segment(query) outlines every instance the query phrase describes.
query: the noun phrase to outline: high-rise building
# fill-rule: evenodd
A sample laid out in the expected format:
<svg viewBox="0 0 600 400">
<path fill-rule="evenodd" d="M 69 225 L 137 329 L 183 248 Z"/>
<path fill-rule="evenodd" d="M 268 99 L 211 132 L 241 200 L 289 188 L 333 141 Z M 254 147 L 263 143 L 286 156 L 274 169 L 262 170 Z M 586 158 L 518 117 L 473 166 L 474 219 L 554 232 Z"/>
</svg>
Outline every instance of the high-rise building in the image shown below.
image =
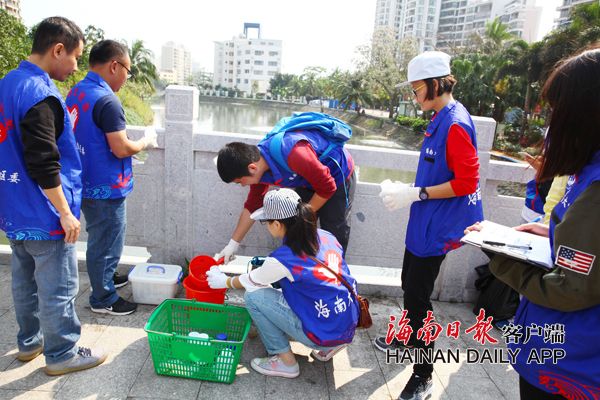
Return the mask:
<svg viewBox="0 0 600 400">
<path fill-rule="evenodd" d="M 160 79 L 168 83 L 173 83 L 182 85 L 187 84 L 191 76 L 191 53 L 185 49 L 183 45 L 169 41 L 162 46 L 159 71 Z"/>
<path fill-rule="evenodd" d="M 542 11 L 542 8 L 534 6 L 535 0 L 510 0 L 503 8 L 501 13 L 497 15 L 502 23 L 508 26 L 508 32 L 530 43 L 538 40 L 538 35 Z"/>
<path fill-rule="evenodd" d="M 384 28 L 389 28 L 393 29 L 397 39 L 401 39 L 409 37 L 416 39 L 418 43 L 419 51 L 432 50 L 436 48 L 436 34 L 438 25 L 441 0 L 377 0 L 376 6 L 375 25 L 375 29 Z"/>
<path fill-rule="evenodd" d="M 252 23 L 244 23 L 244 33 L 227 41 L 215 42 L 213 85 L 232 89 L 236 88 L 244 93 L 266 93 L 269 88 L 269 83 L 273 76 L 281 71 L 282 48 L 282 42 L 278 40 L 261 38 L 260 29 L 260 24 Z M 257 30 L 257 36 L 251 38 L 247 30 Z"/>
<path fill-rule="evenodd" d="M 397 39 L 412 37 L 417 38 L 419 45 L 419 51 L 438 49 L 449 51 L 453 48 L 467 45 L 473 34 L 483 34 L 487 23 L 495 18 L 499 18 L 508 28 L 509 32 L 529 42 L 536 40 L 541 16 L 541 7 L 534 7 L 534 0 L 377 0 L 375 18 L 375 28 L 393 28 Z"/>
<path fill-rule="evenodd" d="M 560 28 L 570 24 L 571 20 L 571 14 L 573 7 L 578 5 L 587 3 L 591 3 L 599 0 L 563 0 L 563 4 L 557 8 L 558 14 L 559 12 L 559 17 L 555 21 L 555 27 Z"/>
<path fill-rule="evenodd" d="M 20 4 L 20 0 L 0 0 L 0 9 L 4 9 L 5 10 L 11 15 L 21 20 L 21 15 L 20 13 L 21 9 Z"/>
</svg>

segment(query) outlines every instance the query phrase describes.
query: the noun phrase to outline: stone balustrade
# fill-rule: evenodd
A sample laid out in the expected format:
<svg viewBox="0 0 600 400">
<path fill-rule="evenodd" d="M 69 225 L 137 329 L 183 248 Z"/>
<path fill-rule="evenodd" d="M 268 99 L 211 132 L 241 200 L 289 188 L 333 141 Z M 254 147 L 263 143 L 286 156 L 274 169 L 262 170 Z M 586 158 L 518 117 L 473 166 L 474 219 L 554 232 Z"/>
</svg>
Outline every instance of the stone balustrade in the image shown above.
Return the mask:
<svg viewBox="0 0 600 400">
<path fill-rule="evenodd" d="M 198 91 L 192 87 L 169 86 L 166 90 L 165 115 L 165 129 L 159 129 L 159 148 L 150 150 L 146 162 L 134 166 L 135 188 L 127 203 L 127 245 L 147 247 L 155 263 L 181 263 L 197 254 L 215 254 L 228 242 L 238 219 L 248 189 L 234 184 L 225 184 L 220 179 L 213 161 L 219 149 L 228 142 L 239 141 L 257 144 L 260 138 L 253 135 L 218 132 L 199 132 L 196 127 L 198 108 Z M 408 214 L 408 209 L 388 213 L 378 196 L 379 188 L 377 184 L 359 182 L 352 211 L 352 230 L 347 257 L 348 263 L 401 269 Z M 499 195 L 495 187 L 504 181 L 525 183 L 533 178 L 533 171 L 522 164 L 490 160 L 489 152 L 494 138 L 495 122 L 492 118 L 475 117 L 481 169 L 481 183 L 485 218 L 504 224 L 513 225 L 519 224 L 523 198 Z M 474 267 L 488 261 L 480 251 L 465 246 L 449 254 L 445 261 L 435 289 L 434 298 L 445 301 L 472 301 L 476 295 L 473 283 L 475 276 Z M 363 166 L 405 171 L 416 171 L 419 153 L 414 151 L 347 145 L 359 168 Z M 251 230 L 241 246 L 240 255 L 266 255 L 278 245 L 258 223 Z M 143 127 L 128 127 L 128 136 L 135 138 L 143 135 Z"/>
</svg>

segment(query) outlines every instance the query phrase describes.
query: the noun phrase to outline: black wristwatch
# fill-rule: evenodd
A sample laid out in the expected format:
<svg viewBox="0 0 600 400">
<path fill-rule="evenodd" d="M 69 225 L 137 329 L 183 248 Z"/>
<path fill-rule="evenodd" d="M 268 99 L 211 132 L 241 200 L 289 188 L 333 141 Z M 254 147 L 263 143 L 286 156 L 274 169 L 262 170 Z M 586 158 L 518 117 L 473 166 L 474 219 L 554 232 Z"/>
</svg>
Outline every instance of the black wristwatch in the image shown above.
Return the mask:
<svg viewBox="0 0 600 400">
<path fill-rule="evenodd" d="M 422 200 L 427 200 L 429 199 L 429 195 L 425 187 L 421 187 L 419 193 L 419 199 Z"/>
</svg>

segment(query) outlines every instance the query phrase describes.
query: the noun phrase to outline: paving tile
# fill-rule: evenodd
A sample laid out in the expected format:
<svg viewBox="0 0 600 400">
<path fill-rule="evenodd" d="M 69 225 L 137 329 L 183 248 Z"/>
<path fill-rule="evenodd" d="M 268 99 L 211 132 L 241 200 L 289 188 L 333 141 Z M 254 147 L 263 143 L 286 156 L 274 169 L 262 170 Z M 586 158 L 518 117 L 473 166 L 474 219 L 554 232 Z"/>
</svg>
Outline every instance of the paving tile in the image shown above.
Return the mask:
<svg viewBox="0 0 600 400">
<path fill-rule="evenodd" d="M 81 399 L 91 397 L 99 397 L 115 399 L 125 399 L 149 354 L 146 343 L 141 339 L 131 340 L 140 334 L 123 332 L 124 328 L 120 331 L 114 330 L 109 332 L 110 326 L 96 344 L 108 350 L 108 359 L 101 365 L 91 369 L 72 374 L 56 395 L 56 399 Z"/>
<path fill-rule="evenodd" d="M 392 398 L 385 380 L 381 374 L 380 369 L 355 369 L 351 371 L 337 371 L 326 364 L 326 374 L 330 400 L 362 399 L 387 400 Z"/>
<path fill-rule="evenodd" d="M 0 400 L 49 400 L 54 398 L 54 392 L 49 392 L 34 390 L 25 391 L 23 390 L 8 390 L 0 389 Z"/>
<path fill-rule="evenodd" d="M 236 378 L 232 384 L 217 383 L 208 381 L 202 382 L 197 398 L 202 400 L 225 399 L 247 400 L 264 399 L 266 395 L 267 377 L 258 373 L 249 370 L 250 366 L 246 366 L 239 364 L 236 373 Z M 280 383 L 285 385 L 289 382 L 286 378 L 269 378 L 272 379 L 285 380 Z"/>
<path fill-rule="evenodd" d="M 444 389 L 451 399 L 464 400 L 493 400 L 504 399 L 504 397 L 492 380 L 488 379 L 482 379 L 459 374 L 445 375 L 440 375 L 436 373 L 436 374 L 444 387 Z"/>
<path fill-rule="evenodd" d="M 136 398 L 138 397 L 149 398 L 162 398 L 186 400 L 192 400 L 197 398 L 202 381 L 197 380 L 171 377 L 159 375 L 155 373 L 152 357 L 149 355 L 146 359 L 129 392 L 129 396 Z"/>
<path fill-rule="evenodd" d="M 10 290 L 10 270 L 0 265 L 0 395 L 0 399 L 55 399 L 94 398 L 129 399 L 269 399 L 397 399 L 412 372 L 412 365 L 387 362 L 385 354 L 374 348 L 372 342 L 379 335 L 386 334 L 389 316 L 399 314 L 403 298 L 390 298 L 370 297 L 374 325 L 368 330 L 357 330 L 353 343 L 326 363 L 312 359 L 310 348 L 291 340 L 292 351 L 297 355 L 301 373 L 297 379 L 289 379 L 264 376 L 250 369 L 251 358 L 267 356 L 259 336 L 245 342 L 233 384 L 227 384 L 155 375 L 146 333 L 142 330 L 155 307 L 151 305 L 139 305 L 137 313 L 120 317 L 91 313 L 88 302 L 90 290 L 89 279 L 85 271 L 80 271 L 80 291 L 76 300 L 76 309 L 82 324 L 81 346 L 101 347 L 109 351 L 109 357 L 103 365 L 93 369 L 59 377 L 48 377 L 43 373 L 44 357 L 39 357 L 27 364 L 15 360 L 17 328 Z M 464 334 L 464 330 L 475 322 L 471 304 L 433 302 L 436 321 L 444 326 L 451 321 L 461 321 L 461 336 L 456 340 L 446 337 L 444 332 L 436 341 L 436 348 L 445 351 L 461 350 L 460 362 L 437 362 L 434 367 L 434 392 L 431 399 L 455 400 L 518 399 L 518 376 L 510 365 L 485 363 L 467 364 L 465 353 L 468 349 L 492 351 L 505 349 L 505 343 L 479 345 L 470 335 Z M 243 304 L 243 292 L 238 290 L 229 292 L 229 304 Z M 131 284 L 119 289 L 119 294 L 126 299 L 132 299 Z M 498 331 L 491 331 L 495 338 L 501 339 Z"/>
</svg>

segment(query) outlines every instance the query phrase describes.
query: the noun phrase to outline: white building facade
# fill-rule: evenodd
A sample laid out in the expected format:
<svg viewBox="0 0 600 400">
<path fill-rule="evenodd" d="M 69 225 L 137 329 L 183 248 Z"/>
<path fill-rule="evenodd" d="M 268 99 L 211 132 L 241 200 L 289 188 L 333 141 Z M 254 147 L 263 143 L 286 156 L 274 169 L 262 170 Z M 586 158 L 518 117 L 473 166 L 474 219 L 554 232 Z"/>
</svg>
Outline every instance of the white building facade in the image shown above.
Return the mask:
<svg viewBox="0 0 600 400">
<path fill-rule="evenodd" d="M 246 24 L 244 26 L 244 33 L 227 41 L 215 42 L 214 65 L 213 85 L 231 89 L 237 89 L 248 94 L 265 93 L 269 90 L 269 82 L 276 74 L 281 72 L 282 48 L 282 41 L 278 40 L 261 38 L 259 24 Z M 254 38 L 249 38 L 248 29 L 258 29 L 258 36 Z"/>
<path fill-rule="evenodd" d="M 420 51 L 439 49 L 452 52 L 452 48 L 466 46 L 473 34 L 484 34 L 486 23 L 498 17 L 508 27 L 509 32 L 529 42 L 537 41 L 542 8 L 534 6 L 535 0 L 377 0 L 375 18 L 375 29 L 382 28 L 393 28 L 397 39 L 413 37 L 418 40 Z"/>
<path fill-rule="evenodd" d="M 599 0 L 563 0 L 563 4 L 557 8 L 559 15 L 555 22 L 555 27 L 560 28 L 570 24 L 571 20 L 571 14 L 573 7 L 582 4 L 591 3 Z"/>
<path fill-rule="evenodd" d="M 375 25 L 375 29 L 384 28 L 390 28 L 394 30 L 396 39 L 401 39 L 409 37 L 417 39 L 419 51 L 435 50 L 436 46 L 436 34 L 438 26 L 440 7 L 442 0 L 377 0 L 376 6 Z"/>
<path fill-rule="evenodd" d="M 192 74 L 192 70 L 191 53 L 186 50 L 184 46 L 170 41 L 162 45 L 159 71 L 160 79 L 168 83 L 183 85 L 188 83 Z"/>
<path fill-rule="evenodd" d="M 21 7 L 20 5 L 21 1 L 19 0 L 0 0 L 0 9 L 3 9 L 7 11 L 7 13 L 21 20 Z"/>
</svg>

